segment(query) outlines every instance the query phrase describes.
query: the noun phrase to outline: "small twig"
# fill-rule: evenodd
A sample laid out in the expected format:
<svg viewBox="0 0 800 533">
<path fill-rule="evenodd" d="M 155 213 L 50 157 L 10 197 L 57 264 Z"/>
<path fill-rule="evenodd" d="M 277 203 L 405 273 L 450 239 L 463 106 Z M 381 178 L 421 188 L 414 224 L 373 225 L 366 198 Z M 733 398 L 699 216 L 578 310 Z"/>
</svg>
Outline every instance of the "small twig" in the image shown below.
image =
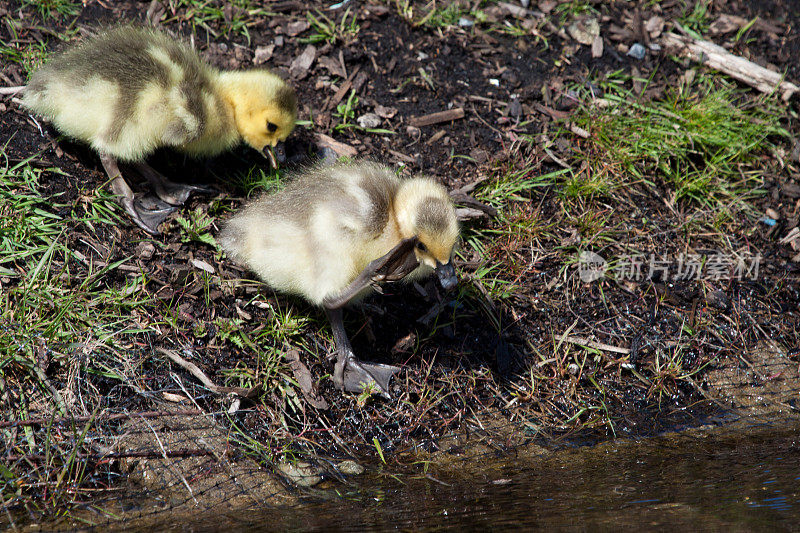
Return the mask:
<svg viewBox="0 0 800 533">
<path fill-rule="evenodd" d="M 175 351 L 164 348 L 157 348 L 157 350 L 165 355 L 181 367 L 188 371 L 206 386 L 208 389 L 217 394 L 228 394 L 232 393 L 242 397 L 250 398 L 256 394 L 260 387 L 258 386 L 249 389 L 241 387 L 224 387 L 214 384 L 199 367 L 179 356 Z"/>
<path fill-rule="evenodd" d="M 619 347 L 597 342 L 581 337 L 563 335 L 556 338 L 560 341 L 605 351 L 626 355 L 630 354 L 630 349 Z"/>
<path fill-rule="evenodd" d="M 573 133 L 583 138 L 589 138 L 590 134 L 588 131 L 580 127 L 568 120 L 571 115 L 569 113 L 552 109 L 543 105 L 537 103 L 533 106 L 540 112 L 549 116 L 555 120 L 560 121 L 564 121 L 565 126 Z"/>
<path fill-rule="evenodd" d="M 323 111 L 335 108 L 353 86 L 353 81 L 360 69 L 360 66 L 357 66 L 350 75 L 333 96 L 323 107 Z"/>
<path fill-rule="evenodd" d="M 0 87 L 0 95 L 14 95 L 22 91 L 27 87 L 23 85 L 23 86 L 4 87 Z"/>
<path fill-rule="evenodd" d="M 463 108 L 455 108 L 453 109 L 433 113 L 419 117 L 413 117 L 409 119 L 409 125 L 417 127 L 422 127 L 452 121 L 459 119 L 464 118 L 465 113 Z"/>
<path fill-rule="evenodd" d="M 782 74 L 763 67 L 744 58 L 733 54 L 722 47 L 708 41 L 680 35 L 673 33 L 665 33 L 662 38 L 665 45 L 687 49 L 694 59 L 701 62 L 707 66 L 729 75 L 742 82 L 768 94 L 775 92 L 780 92 L 784 101 L 788 101 L 794 94 L 800 91 L 800 87 L 785 80 Z M 683 30 L 676 21 L 675 25 L 678 30 Z"/>
</svg>

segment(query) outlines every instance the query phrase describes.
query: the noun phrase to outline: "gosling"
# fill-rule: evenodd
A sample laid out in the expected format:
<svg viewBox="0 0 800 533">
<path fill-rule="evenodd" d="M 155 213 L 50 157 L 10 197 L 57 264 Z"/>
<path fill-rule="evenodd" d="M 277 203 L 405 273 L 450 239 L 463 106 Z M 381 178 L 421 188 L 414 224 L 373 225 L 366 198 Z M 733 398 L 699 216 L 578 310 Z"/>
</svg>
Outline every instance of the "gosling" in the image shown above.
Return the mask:
<svg viewBox="0 0 800 533">
<path fill-rule="evenodd" d="M 378 283 L 412 279 L 436 273 L 443 287 L 448 289 L 458 284 L 452 259 L 459 232 L 454 208 L 445 187 L 427 178 L 399 179 L 389 168 L 372 163 L 361 162 L 316 168 L 297 175 L 282 191 L 264 196 L 243 208 L 224 227 L 220 237 L 220 245 L 234 260 L 250 268 L 265 282 L 275 289 L 300 296 L 325 309 L 331 324 L 336 348 L 336 362 L 332 379 L 338 389 L 359 393 L 365 386 L 388 398 L 390 379 L 400 369 L 394 366 L 363 363 L 354 354 L 343 324 L 342 309 L 346 304 L 357 301 L 374 290 L 380 291 Z"/>
<path fill-rule="evenodd" d="M 194 157 L 213 156 L 232 148 L 243 141 L 269 158 L 275 167 L 274 147 L 292 132 L 297 116 L 296 93 L 281 78 L 267 70 L 220 71 L 207 64 L 196 51 L 158 31 L 132 26 L 122 26 L 102 33 L 59 54 L 32 75 L 23 92 L 22 104 L 31 111 L 49 120 L 64 134 L 87 143 L 96 150 L 111 181 L 111 187 L 125 209 L 139 227 L 152 234 L 158 234 L 158 226 L 177 205 L 182 205 L 192 192 L 202 188 L 172 183 L 144 162 L 157 148 L 171 147 Z M 159 199 L 152 208 L 137 200 L 119 171 L 117 160 L 131 163 L 151 184 Z"/>
</svg>

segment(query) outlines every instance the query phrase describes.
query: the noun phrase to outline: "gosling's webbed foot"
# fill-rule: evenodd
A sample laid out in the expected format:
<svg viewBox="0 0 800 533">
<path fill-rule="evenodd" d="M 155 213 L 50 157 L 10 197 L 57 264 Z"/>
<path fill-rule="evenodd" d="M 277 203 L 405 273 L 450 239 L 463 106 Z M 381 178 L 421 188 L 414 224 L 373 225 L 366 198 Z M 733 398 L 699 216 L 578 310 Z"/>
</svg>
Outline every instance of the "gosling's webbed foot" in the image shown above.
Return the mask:
<svg viewBox="0 0 800 533">
<path fill-rule="evenodd" d="M 179 206 L 184 204 L 193 193 L 209 194 L 215 191 L 211 188 L 173 182 L 147 164 L 142 162 L 134 164 L 137 170 L 151 185 L 156 195 L 164 202 L 173 206 Z"/>
<path fill-rule="evenodd" d="M 177 183 L 169 181 L 154 187 L 154 191 L 162 201 L 173 206 L 179 206 L 184 204 L 193 193 L 208 194 L 215 192 L 212 188 Z"/>
<path fill-rule="evenodd" d="M 134 221 L 144 230 L 154 235 L 159 234 L 158 226 L 172 213 L 177 210 L 177 208 L 151 195 L 141 197 L 137 198 L 133 201 L 133 209 L 135 212 Z"/>
<path fill-rule="evenodd" d="M 417 236 L 400 241 L 391 251 L 369 264 L 367 271 L 371 272 L 370 280 L 373 282 L 388 282 L 399 281 L 416 269 L 420 265 L 414 253 L 414 248 L 418 242 Z"/>
<path fill-rule="evenodd" d="M 350 392 L 361 393 L 366 387 L 370 387 L 386 399 L 392 398 L 389 392 L 389 385 L 392 377 L 400 371 L 399 367 L 381 364 L 365 363 L 360 361 L 353 355 L 338 358 L 334 372 L 333 381 L 337 388 Z"/>
<path fill-rule="evenodd" d="M 100 159 L 109 178 L 112 191 L 117 197 L 120 204 L 140 228 L 152 235 L 159 235 L 158 226 L 174 208 L 157 200 L 153 201 L 145 198 L 137 199 L 120 172 L 116 159 L 108 154 L 100 153 Z"/>
</svg>

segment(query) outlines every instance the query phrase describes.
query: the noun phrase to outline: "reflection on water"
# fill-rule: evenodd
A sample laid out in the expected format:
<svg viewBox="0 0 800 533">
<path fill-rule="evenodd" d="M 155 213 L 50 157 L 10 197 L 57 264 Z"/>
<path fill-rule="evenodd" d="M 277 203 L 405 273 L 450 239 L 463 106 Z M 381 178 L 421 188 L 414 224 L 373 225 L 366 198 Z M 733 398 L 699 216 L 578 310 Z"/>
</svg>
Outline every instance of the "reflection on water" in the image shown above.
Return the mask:
<svg viewBox="0 0 800 533">
<path fill-rule="evenodd" d="M 222 514 L 198 524 L 159 524 L 159 530 L 366 531 L 407 531 L 453 529 L 573 529 L 586 530 L 634 529 L 729 531 L 792 530 L 800 527 L 800 425 L 776 424 L 768 428 L 735 428 L 730 426 L 710 431 L 694 431 L 638 441 L 613 441 L 596 446 L 566 449 L 543 455 L 534 455 L 523 449 L 511 457 L 455 458 L 446 468 L 431 467 L 428 477 L 417 474 L 400 475 L 399 480 L 387 475 L 362 476 L 350 490 L 337 496 L 315 501 L 291 510 L 260 510 L 232 515 Z"/>
</svg>

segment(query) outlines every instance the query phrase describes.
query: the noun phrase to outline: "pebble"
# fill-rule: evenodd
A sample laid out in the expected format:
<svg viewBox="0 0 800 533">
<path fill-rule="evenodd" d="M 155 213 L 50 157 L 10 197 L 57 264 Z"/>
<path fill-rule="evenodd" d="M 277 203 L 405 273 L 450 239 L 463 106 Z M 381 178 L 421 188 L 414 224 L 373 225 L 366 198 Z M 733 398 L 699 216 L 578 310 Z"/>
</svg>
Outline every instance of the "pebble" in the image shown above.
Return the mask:
<svg viewBox="0 0 800 533">
<path fill-rule="evenodd" d="M 373 113 L 367 113 L 357 118 L 357 123 L 363 128 L 378 128 L 381 124 L 381 118 L 377 114 Z"/>
<path fill-rule="evenodd" d="M 155 247 L 152 243 L 144 241 L 145 242 L 140 242 L 136 249 L 136 252 L 139 257 L 144 260 L 148 260 L 152 258 L 155 252 Z"/>
<path fill-rule="evenodd" d="M 289 478 L 292 482 L 301 487 L 311 487 L 320 483 L 323 479 L 319 474 L 319 470 L 307 462 L 298 462 L 296 463 L 282 463 L 278 464 L 277 469 Z"/>
<path fill-rule="evenodd" d="M 730 306 L 730 300 L 726 294 L 722 291 L 715 291 L 710 293 L 706 296 L 706 300 L 707 304 L 713 307 L 724 310 L 728 309 Z"/>
<path fill-rule="evenodd" d="M 634 43 L 630 48 L 627 53 L 627 55 L 635 59 L 640 60 L 644 58 L 646 53 L 645 47 L 639 43 Z"/>
<path fill-rule="evenodd" d="M 365 468 L 356 462 L 352 460 L 345 460 L 338 464 L 338 469 L 342 474 L 349 475 L 359 475 L 365 472 Z"/>
<path fill-rule="evenodd" d="M 323 166 L 335 163 L 338 159 L 338 154 L 331 148 L 327 146 L 323 146 L 319 151 L 319 156 L 322 161 Z"/>
</svg>

